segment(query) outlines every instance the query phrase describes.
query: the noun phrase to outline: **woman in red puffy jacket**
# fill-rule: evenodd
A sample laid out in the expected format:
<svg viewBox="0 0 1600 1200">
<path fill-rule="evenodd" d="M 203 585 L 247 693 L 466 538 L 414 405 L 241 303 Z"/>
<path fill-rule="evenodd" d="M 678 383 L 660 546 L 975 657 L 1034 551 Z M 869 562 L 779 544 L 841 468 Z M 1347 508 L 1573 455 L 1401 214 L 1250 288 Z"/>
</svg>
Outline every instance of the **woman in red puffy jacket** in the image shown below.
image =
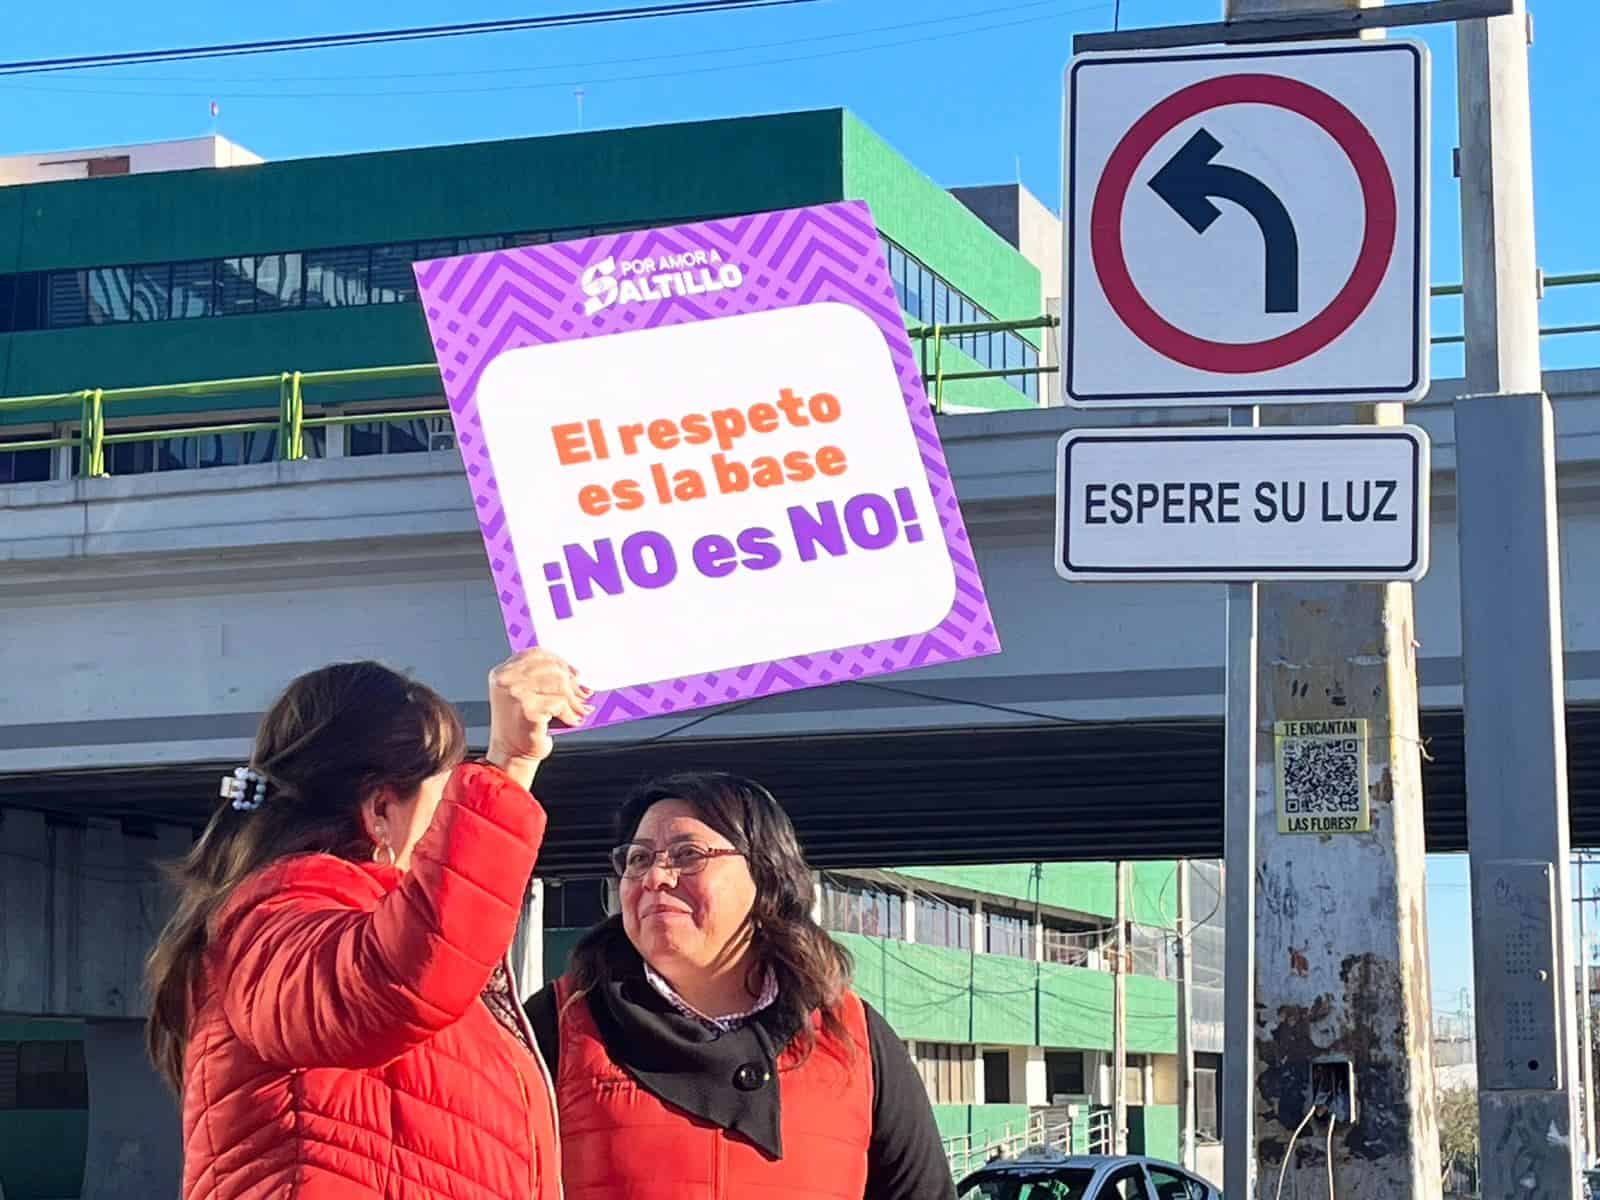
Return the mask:
<svg viewBox="0 0 1600 1200">
<path fill-rule="evenodd" d="M 484 1200 L 556 1197 L 561 1190 L 551 1082 L 510 985 L 507 956 L 546 821 L 527 788 L 551 745 L 549 722 L 582 723 L 589 697 L 565 663 L 531 650 L 504 663 L 490 675 L 491 739 L 485 762 L 462 764 L 466 736 L 454 709 L 429 689 L 375 663 L 338 663 L 293 682 L 264 718 L 249 766 L 224 778 L 219 810 L 175 874 L 181 889 L 177 908 L 150 957 L 152 1060 L 181 1093 L 184 1145 L 183 1200 L 469 1197 Z"/>
</svg>

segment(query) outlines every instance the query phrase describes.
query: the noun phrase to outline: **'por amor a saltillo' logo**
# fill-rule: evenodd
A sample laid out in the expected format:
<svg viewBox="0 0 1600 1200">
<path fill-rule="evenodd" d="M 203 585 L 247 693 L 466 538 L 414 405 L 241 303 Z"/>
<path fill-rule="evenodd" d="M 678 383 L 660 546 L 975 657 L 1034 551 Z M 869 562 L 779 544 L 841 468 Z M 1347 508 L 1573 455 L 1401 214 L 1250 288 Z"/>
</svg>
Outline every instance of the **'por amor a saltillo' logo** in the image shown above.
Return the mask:
<svg viewBox="0 0 1600 1200">
<path fill-rule="evenodd" d="M 707 294 L 741 286 L 744 279 L 743 270 L 735 263 L 725 262 L 719 252 L 714 249 L 619 261 L 611 255 L 585 269 L 580 277 L 580 285 L 586 297 L 585 314 L 591 316 L 617 304 L 650 301 Z"/>
</svg>

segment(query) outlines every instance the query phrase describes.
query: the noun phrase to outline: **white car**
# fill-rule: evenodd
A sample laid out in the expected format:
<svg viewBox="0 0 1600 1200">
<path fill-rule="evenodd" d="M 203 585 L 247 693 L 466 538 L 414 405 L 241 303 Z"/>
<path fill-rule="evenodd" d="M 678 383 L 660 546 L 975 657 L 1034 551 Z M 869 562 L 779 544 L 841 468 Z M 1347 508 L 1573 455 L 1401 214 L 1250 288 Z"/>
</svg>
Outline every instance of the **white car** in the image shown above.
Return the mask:
<svg viewBox="0 0 1600 1200">
<path fill-rule="evenodd" d="M 1043 1147 L 1026 1150 L 1013 1157 L 997 1159 L 964 1177 L 958 1184 L 958 1200 L 1221 1200 L 1221 1193 L 1212 1185 L 1174 1164 L 1142 1156 L 1071 1156 Z"/>
</svg>

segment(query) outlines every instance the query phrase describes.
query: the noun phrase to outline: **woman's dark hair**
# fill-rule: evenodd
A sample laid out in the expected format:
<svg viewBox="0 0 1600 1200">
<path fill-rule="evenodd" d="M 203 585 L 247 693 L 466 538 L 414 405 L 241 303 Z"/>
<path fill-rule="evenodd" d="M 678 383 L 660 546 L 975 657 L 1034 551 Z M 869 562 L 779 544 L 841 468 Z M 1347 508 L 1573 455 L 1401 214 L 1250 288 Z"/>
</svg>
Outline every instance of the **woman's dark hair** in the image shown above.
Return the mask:
<svg viewBox="0 0 1600 1200">
<path fill-rule="evenodd" d="M 744 857 L 756 888 L 750 919 L 754 959 L 747 985 L 753 994 L 760 993 L 765 971 L 772 970 L 779 988 L 774 1010 L 785 1027 L 794 1028 L 803 1057 L 816 1046 L 811 1013 L 820 1012 L 824 1029 L 849 1052 L 852 1045 L 837 1008 L 852 975 L 852 957 L 811 918 L 814 883 L 789 816 L 769 791 L 754 781 L 727 773 L 687 773 L 664 776 L 647 783 L 626 798 L 616 818 L 617 842 L 631 842 L 648 809 L 661 801 L 677 800 L 687 804 L 695 816 L 727 839 Z M 582 996 L 604 981 L 626 937 L 620 916 L 613 916 L 587 933 L 573 949 L 571 967 L 572 997 Z"/>
<path fill-rule="evenodd" d="M 427 779 L 462 761 L 466 734 L 454 708 L 434 691 L 378 663 L 366 661 L 330 665 L 295 679 L 266 713 L 256 737 L 249 765 L 269 782 L 265 801 L 255 810 L 236 810 L 227 798 L 220 801 L 207 826 L 186 856 L 165 869 L 178 891 L 176 908 L 147 959 L 146 979 L 151 1001 L 145 1041 L 153 1064 L 176 1090 L 181 1090 L 183 1060 L 197 978 L 212 919 L 242 880 L 269 863 L 296 854 L 325 853 L 361 861 L 373 849 L 361 823 L 362 801 L 383 788 L 408 797 Z"/>
</svg>

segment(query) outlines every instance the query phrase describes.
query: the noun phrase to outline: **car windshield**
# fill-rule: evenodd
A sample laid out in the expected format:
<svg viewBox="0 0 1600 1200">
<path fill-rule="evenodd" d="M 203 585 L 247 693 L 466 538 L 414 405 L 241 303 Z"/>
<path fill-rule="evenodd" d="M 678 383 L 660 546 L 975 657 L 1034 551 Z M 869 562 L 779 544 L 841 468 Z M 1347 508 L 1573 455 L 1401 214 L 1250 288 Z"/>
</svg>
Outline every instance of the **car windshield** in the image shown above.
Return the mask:
<svg viewBox="0 0 1600 1200">
<path fill-rule="evenodd" d="M 1025 1176 L 1014 1174 L 993 1174 L 975 1179 L 961 1194 L 958 1200 L 1086 1200 L 1094 1172 L 1079 1168 L 1046 1169 Z"/>
</svg>

